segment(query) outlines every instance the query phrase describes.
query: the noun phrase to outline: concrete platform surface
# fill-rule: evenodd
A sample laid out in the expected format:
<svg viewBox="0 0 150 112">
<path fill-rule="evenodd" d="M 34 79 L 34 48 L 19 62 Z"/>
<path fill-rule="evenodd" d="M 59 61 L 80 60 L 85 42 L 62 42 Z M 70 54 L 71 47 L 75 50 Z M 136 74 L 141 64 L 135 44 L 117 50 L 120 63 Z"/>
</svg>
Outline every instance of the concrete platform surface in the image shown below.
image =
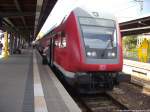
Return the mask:
<svg viewBox="0 0 150 112">
<path fill-rule="evenodd" d="M 48 112 L 81 112 L 81 111 L 77 104 L 76 104 L 68 93 L 60 82 L 56 77 L 52 71 L 49 67 L 50 66 L 43 66 L 41 62 L 42 62 L 42 59 L 38 52 L 36 52 L 36 54 L 38 61 L 38 66 L 40 75 L 43 88 L 46 102 L 47 106 Z"/>
<path fill-rule="evenodd" d="M 41 57 L 37 51 L 35 50 L 29 49 L 25 49 L 27 50 L 22 50 L 22 54 L 10 56 L 7 60 L 1 59 L 0 60 L 0 90 L 1 88 L 0 95 L 0 112 L 81 112 L 80 108 L 78 106 L 73 100 L 51 70 L 49 66 L 44 66 L 40 63 L 42 62 Z"/>
<path fill-rule="evenodd" d="M 14 55 L 5 60 L 4 59 L 0 59 L 0 112 L 32 112 L 34 111 L 33 102 L 34 93 L 33 92 L 33 84 L 32 86 L 33 80 L 32 61 L 32 50 L 29 49 L 27 52 L 25 49 L 21 55 Z"/>
</svg>

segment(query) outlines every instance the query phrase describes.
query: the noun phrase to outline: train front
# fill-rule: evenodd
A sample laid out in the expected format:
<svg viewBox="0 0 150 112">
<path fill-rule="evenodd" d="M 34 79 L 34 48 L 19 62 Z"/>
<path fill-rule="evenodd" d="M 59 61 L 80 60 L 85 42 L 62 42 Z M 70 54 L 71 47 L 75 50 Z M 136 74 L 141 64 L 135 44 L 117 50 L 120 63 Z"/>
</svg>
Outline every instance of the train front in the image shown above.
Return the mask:
<svg viewBox="0 0 150 112">
<path fill-rule="evenodd" d="M 121 39 L 118 25 L 116 21 L 113 16 L 108 15 L 104 13 L 92 12 L 91 14 L 87 13 L 89 14 L 81 13 L 84 15 L 80 15 L 76 18 L 78 18 L 79 27 L 81 44 L 83 50 L 81 58 L 80 71 L 87 71 L 85 72 L 80 72 L 76 74 L 78 81 L 79 85 L 88 85 L 87 87 L 97 88 L 102 87 L 108 89 L 113 89 L 114 84 L 119 82 L 118 81 L 118 72 L 122 70 L 122 54 Z"/>
</svg>

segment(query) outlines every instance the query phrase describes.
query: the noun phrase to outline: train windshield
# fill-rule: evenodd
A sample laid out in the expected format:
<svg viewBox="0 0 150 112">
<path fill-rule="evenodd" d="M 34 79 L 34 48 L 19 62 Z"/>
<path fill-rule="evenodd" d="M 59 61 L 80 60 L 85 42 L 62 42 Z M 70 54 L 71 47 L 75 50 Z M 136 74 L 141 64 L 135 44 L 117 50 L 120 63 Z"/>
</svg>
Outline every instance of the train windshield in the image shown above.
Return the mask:
<svg viewBox="0 0 150 112">
<path fill-rule="evenodd" d="M 106 49 L 106 48 L 108 49 L 114 47 L 116 47 L 116 33 L 115 22 L 112 20 L 103 19 L 87 18 L 79 18 L 79 23 L 80 21 L 81 28 L 83 35 L 84 41 L 86 48 L 102 49 Z"/>
</svg>

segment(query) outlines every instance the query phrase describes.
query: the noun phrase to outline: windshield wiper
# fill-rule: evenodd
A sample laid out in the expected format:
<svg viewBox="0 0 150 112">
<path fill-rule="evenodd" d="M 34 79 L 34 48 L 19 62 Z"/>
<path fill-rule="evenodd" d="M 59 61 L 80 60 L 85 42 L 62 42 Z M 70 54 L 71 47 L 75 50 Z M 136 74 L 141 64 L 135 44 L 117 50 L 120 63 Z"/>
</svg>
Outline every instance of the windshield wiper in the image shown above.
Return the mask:
<svg viewBox="0 0 150 112">
<path fill-rule="evenodd" d="M 102 50 L 101 58 L 102 57 L 104 57 L 104 55 L 106 51 L 106 50 L 109 46 L 111 44 L 112 49 L 114 47 L 113 44 L 113 40 L 111 38 L 109 41 L 108 39 L 107 47 L 106 45 L 105 49 Z"/>
</svg>

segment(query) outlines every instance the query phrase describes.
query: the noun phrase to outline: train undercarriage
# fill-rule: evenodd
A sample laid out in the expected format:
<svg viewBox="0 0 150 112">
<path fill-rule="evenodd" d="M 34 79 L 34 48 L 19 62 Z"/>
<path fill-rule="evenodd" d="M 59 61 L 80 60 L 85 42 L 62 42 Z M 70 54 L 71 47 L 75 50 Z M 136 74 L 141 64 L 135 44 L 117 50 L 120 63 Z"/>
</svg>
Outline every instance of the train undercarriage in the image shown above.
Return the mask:
<svg viewBox="0 0 150 112">
<path fill-rule="evenodd" d="M 88 73 L 75 73 L 74 77 L 72 78 L 68 77 L 67 78 L 65 74 L 64 73 L 64 78 L 67 82 L 70 85 L 74 88 L 80 92 L 78 93 L 98 93 L 102 92 L 109 91 L 113 90 L 114 86 L 119 84 L 119 82 L 118 73 L 112 72 L 94 72 L 90 73 L 90 72 Z"/>
</svg>

